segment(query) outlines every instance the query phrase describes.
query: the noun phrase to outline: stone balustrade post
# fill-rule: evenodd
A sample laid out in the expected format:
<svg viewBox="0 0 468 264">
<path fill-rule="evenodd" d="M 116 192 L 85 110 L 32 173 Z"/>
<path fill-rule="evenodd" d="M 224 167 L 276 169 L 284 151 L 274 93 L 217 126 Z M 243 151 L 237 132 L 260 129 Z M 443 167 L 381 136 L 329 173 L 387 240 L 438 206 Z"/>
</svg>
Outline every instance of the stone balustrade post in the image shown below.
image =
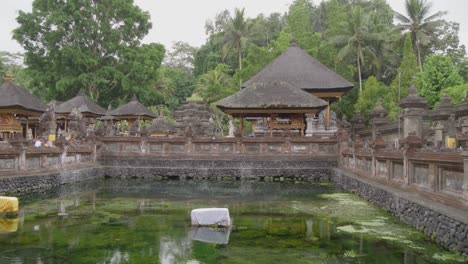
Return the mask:
<svg viewBox="0 0 468 264">
<path fill-rule="evenodd" d="M 407 138 L 411 133 L 420 138 L 423 138 L 423 123 L 422 118 L 425 113 L 425 111 L 427 104 L 425 100 L 417 94 L 417 90 L 415 86 L 411 85 L 409 89 L 409 94 L 405 99 L 401 100 L 399 106 L 403 109 L 401 117 L 403 118 L 403 134 L 402 138 Z"/>
<path fill-rule="evenodd" d="M 408 153 L 408 149 L 405 148 L 403 151 L 403 172 L 404 182 L 406 186 L 408 186 L 412 183 L 411 182 L 409 175 L 409 169 L 410 165 L 409 164 Z"/>
<path fill-rule="evenodd" d="M 147 149 L 147 145 L 148 145 L 146 141 L 146 138 L 144 137 L 140 137 L 140 150 L 142 154 L 144 154 L 148 152 Z"/>
<path fill-rule="evenodd" d="M 27 165 L 26 162 L 26 148 L 21 148 L 20 151 L 18 166 L 18 168 L 21 172 L 21 170 L 26 170 Z"/>
<path fill-rule="evenodd" d="M 68 146 L 63 146 L 62 151 L 60 158 L 60 166 L 62 167 L 66 164 L 66 160 L 68 148 Z"/>
<path fill-rule="evenodd" d="M 193 147 L 193 141 L 192 143 L 193 138 L 191 136 L 187 136 L 189 137 L 186 137 L 185 145 L 186 153 L 188 154 L 192 153 Z"/>
<path fill-rule="evenodd" d="M 467 206 L 468 204 L 468 149 L 465 149 L 461 154 L 463 158 L 464 166 L 464 174 L 462 187 L 463 193 L 464 202 Z"/>
</svg>

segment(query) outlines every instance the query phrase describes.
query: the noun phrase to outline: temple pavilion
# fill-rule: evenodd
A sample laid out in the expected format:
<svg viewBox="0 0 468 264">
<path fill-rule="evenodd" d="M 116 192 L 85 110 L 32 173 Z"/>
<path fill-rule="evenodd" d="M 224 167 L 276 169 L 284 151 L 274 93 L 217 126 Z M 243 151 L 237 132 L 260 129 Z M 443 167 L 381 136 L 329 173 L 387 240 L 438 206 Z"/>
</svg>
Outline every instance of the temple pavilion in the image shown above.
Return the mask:
<svg viewBox="0 0 468 264">
<path fill-rule="evenodd" d="M 142 104 L 141 104 L 136 96 L 137 95 L 133 95 L 131 101 L 126 104 L 119 107 L 111 111 L 109 114 L 121 120 L 126 120 L 128 123 L 128 127 L 131 128 L 137 120 L 149 121 L 157 117 L 156 115 Z"/>
<path fill-rule="evenodd" d="M 270 116 L 268 129 L 271 130 L 283 128 L 289 130 L 304 129 L 298 123 L 304 124 L 305 114 L 315 114 L 322 110 L 326 110 L 325 123 L 327 127 L 330 122 L 330 104 L 339 99 L 354 87 L 353 84 L 324 65 L 297 46 L 296 40 L 292 40 L 289 48 L 257 74 L 242 85 L 243 89 L 237 93 L 218 102 L 217 106 L 226 113 L 239 118 Z M 306 104 L 302 101 L 294 102 L 301 97 L 305 97 L 309 96 L 310 101 Z M 259 102 L 254 108 L 252 97 Z M 279 118 L 281 126 L 277 125 L 275 121 Z M 303 93 L 296 92 L 296 88 L 302 90 Z M 284 100 L 287 104 L 279 104 Z"/>
<path fill-rule="evenodd" d="M 15 135 L 22 135 L 26 137 L 30 128 L 30 117 L 38 117 L 46 111 L 47 107 L 41 101 L 26 90 L 13 83 L 13 77 L 11 73 L 7 73 L 4 83 L 0 87 L 0 140 L 15 138 Z M 31 137 L 35 135 L 35 129 L 32 129 Z"/>
<path fill-rule="evenodd" d="M 86 95 L 80 91 L 76 96 L 69 100 L 58 105 L 55 109 L 55 113 L 59 116 L 61 116 L 57 123 L 59 124 L 63 123 L 64 124 L 63 128 L 66 132 L 68 123 L 68 117 L 74 108 L 79 109 L 84 118 L 87 118 L 88 123 L 93 123 L 93 120 L 99 117 L 106 115 L 106 110 L 95 103 Z M 59 121 L 64 120 L 61 122 Z"/>
<path fill-rule="evenodd" d="M 272 135 L 274 130 L 298 130 L 303 136 L 305 131 L 304 114 L 309 113 L 315 114 L 328 106 L 327 102 L 313 95 L 309 94 L 303 90 L 294 86 L 288 82 L 275 81 L 275 82 L 257 82 L 250 83 L 247 87 L 236 93 L 218 102 L 216 106 L 226 113 L 241 119 L 241 130 L 243 130 L 243 121 L 244 117 L 263 117 L 261 122 L 266 125 L 269 134 Z"/>
</svg>

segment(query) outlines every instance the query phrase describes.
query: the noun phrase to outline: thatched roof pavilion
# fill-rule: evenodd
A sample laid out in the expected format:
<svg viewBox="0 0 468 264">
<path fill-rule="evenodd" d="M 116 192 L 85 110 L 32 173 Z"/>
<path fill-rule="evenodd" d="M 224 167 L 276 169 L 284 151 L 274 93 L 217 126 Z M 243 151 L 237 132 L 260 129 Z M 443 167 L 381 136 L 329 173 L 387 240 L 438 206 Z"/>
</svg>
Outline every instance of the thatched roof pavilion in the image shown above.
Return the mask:
<svg viewBox="0 0 468 264">
<path fill-rule="evenodd" d="M 280 81 L 272 82 L 252 82 L 244 89 L 216 103 L 217 107 L 226 113 L 241 118 L 241 131 L 243 128 L 243 117 L 259 117 L 268 118 L 261 123 L 268 123 L 268 130 L 271 136 L 274 130 L 300 130 L 303 136 L 305 130 L 304 117 L 306 113 L 314 114 L 328 106 L 327 102 L 315 96 L 310 94 L 288 82 Z"/>
<path fill-rule="evenodd" d="M 134 94 L 130 102 L 115 109 L 110 112 L 111 115 L 120 119 L 133 120 L 139 119 L 144 120 L 151 120 L 157 117 L 156 116 L 156 115 L 137 100 L 136 94 L 135 96 Z"/>
<path fill-rule="evenodd" d="M 273 113 L 313 113 L 325 108 L 329 103 L 300 89 L 287 82 L 276 81 L 274 82 L 264 82 L 252 83 L 247 87 L 236 93 L 217 102 L 216 106 L 226 113 L 230 114 L 237 117 L 242 114 L 258 116 Z"/>
<path fill-rule="evenodd" d="M 8 138 L 15 133 L 27 135 L 29 126 L 29 117 L 38 117 L 47 110 L 47 106 L 41 102 L 38 98 L 34 96 L 28 91 L 20 87 L 13 83 L 13 76 L 10 72 L 5 77 L 5 82 L 0 87 L 0 140 Z M 21 120 L 24 116 L 25 120 L 25 126 L 22 127 Z"/>
<path fill-rule="evenodd" d="M 80 109 L 80 110 L 84 117 L 89 118 L 94 118 L 106 115 L 106 110 L 95 103 L 87 96 L 81 91 L 75 97 L 67 101 L 62 103 L 55 108 L 55 112 L 60 115 L 66 116 L 67 118 L 74 108 Z"/>
<path fill-rule="evenodd" d="M 293 39 L 289 48 L 257 74 L 248 81 L 244 83 L 243 87 L 247 87 L 253 83 L 258 82 L 270 82 L 279 81 L 288 82 L 296 87 L 300 88 L 320 98 L 339 98 L 354 87 L 353 84 L 327 67 L 311 56 L 307 52 L 300 48 Z"/>
<path fill-rule="evenodd" d="M 292 114 L 301 114 L 296 116 L 290 116 L 291 120 L 299 121 L 304 124 L 304 113 L 315 115 L 318 111 L 326 108 L 326 116 L 325 123 L 327 127 L 330 122 L 330 103 L 340 98 L 346 93 L 353 88 L 353 84 L 325 66 L 302 49 L 298 47 L 296 41 L 293 39 L 289 48 L 257 74 L 242 85 L 244 89 L 231 96 L 224 99 L 218 102 L 217 106 L 223 111 L 234 116 L 238 116 L 242 119 L 249 116 L 264 116 L 269 114 L 274 121 L 274 115 L 289 113 Z M 301 126 L 290 123 L 291 127 L 283 126 L 278 126 L 288 129 L 298 128 Z M 270 129 L 272 124 L 270 121 Z"/>
<path fill-rule="evenodd" d="M 0 112 L 5 113 L 5 112 L 25 115 L 26 116 L 39 116 L 47 110 L 47 106 L 41 102 L 38 98 L 34 96 L 28 91 L 21 87 L 20 87 L 13 83 L 13 76 L 10 74 L 5 77 L 5 81 L 0 87 Z"/>
</svg>

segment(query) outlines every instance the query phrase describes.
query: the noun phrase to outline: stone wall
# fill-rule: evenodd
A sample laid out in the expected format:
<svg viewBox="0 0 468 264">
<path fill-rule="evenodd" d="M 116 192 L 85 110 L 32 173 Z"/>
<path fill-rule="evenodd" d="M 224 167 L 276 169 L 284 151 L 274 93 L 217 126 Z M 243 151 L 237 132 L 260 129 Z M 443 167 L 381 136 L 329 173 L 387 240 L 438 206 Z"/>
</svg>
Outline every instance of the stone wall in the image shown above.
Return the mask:
<svg viewBox="0 0 468 264">
<path fill-rule="evenodd" d="M 108 177 L 115 177 L 124 178 L 128 177 L 137 178 L 146 178 L 184 180 L 196 179 L 217 180 L 224 180 L 228 181 L 237 180 L 289 181 L 330 181 L 332 167 L 336 166 L 336 158 L 295 158 L 279 157 L 272 159 L 261 159 L 249 157 L 215 158 L 208 157 L 190 158 L 132 157 L 111 157 L 107 156 L 98 160 L 104 168 L 104 174 Z"/>
<path fill-rule="evenodd" d="M 439 244 L 450 250 L 457 250 L 461 252 L 468 253 L 468 220 L 466 211 L 454 207 L 446 206 L 440 203 L 421 198 L 413 193 L 403 191 L 384 185 L 368 181 L 365 179 L 339 169 L 335 169 L 333 179 L 338 185 L 347 191 L 355 193 L 371 203 L 381 207 L 396 216 L 403 222 L 411 225 Z"/>
<path fill-rule="evenodd" d="M 38 174 L 30 175 L 4 176 L 0 178 L 0 195 L 11 194 L 23 194 L 43 189 L 49 189 L 60 185 L 88 181 L 102 178 L 104 174 L 100 167 L 89 167 L 85 168 L 78 168 Z"/>
<path fill-rule="evenodd" d="M 107 137 L 102 139 L 102 145 L 100 151 L 101 156 L 116 155 L 131 155 L 140 154 L 158 156 L 179 155 L 194 156 L 201 155 L 224 156 L 236 157 L 240 155 L 283 156 L 307 156 L 311 157 L 322 156 L 336 157 L 338 149 L 336 139 L 307 138 L 301 137 L 254 138 L 190 138 L 192 137 L 160 138 L 130 137 Z"/>
<path fill-rule="evenodd" d="M 87 164 L 95 164 L 96 155 L 94 146 L 85 146 L 87 147 L 75 148 L 60 148 L 56 147 L 50 148 L 19 148 L 21 147 L 13 148 L 0 149 L 0 175 L 9 175 L 18 172 L 24 172 L 36 170 L 54 169 L 66 167 L 70 165 Z"/>
</svg>

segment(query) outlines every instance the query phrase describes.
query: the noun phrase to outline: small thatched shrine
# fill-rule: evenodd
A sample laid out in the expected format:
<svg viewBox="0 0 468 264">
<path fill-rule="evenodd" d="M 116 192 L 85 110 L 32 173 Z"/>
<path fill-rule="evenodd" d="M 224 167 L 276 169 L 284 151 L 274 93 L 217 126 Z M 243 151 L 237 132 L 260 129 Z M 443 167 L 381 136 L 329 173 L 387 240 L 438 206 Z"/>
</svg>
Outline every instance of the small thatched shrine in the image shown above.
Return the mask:
<svg viewBox="0 0 468 264">
<path fill-rule="evenodd" d="M 176 130 L 174 126 L 165 120 L 161 117 L 152 120 L 152 125 L 146 129 L 148 136 L 153 137 L 167 137 L 175 135 L 177 131 Z"/>
<path fill-rule="evenodd" d="M 133 129 L 135 130 L 139 130 L 139 124 L 135 121 L 141 121 L 139 120 L 148 121 L 153 119 L 157 116 L 142 104 L 141 104 L 136 96 L 137 95 L 133 95 L 131 101 L 126 104 L 119 107 L 111 111 L 109 114 L 121 120 L 126 120 L 128 123 L 129 130 Z"/>
<path fill-rule="evenodd" d="M 13 137 L 17 134 L 21 134 L 25 137 L 29 129 L 29 117 L 38 117 L 46 111 L 47 107 L 39 99 L 35 97 L 29 92 L 13 83 L 13 77 L 11 73 L 7 73 L 4 83 L 0 87 L 0 140 L 4 140 Z M 22 125 L 22 120 L 25 120 L 24 125 Z"/>
</svg>

